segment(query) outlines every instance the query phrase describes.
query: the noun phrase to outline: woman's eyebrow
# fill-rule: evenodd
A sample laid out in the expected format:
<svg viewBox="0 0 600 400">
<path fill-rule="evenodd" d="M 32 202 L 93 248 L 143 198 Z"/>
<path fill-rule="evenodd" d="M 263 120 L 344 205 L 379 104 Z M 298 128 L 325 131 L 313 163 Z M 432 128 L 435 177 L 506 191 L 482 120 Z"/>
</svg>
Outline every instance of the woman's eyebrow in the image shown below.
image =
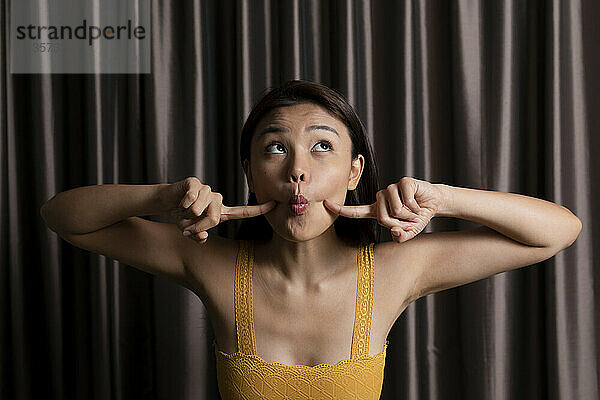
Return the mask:
<svg viewBox="0 0 600 400">
<path fill-rule="evenodd" d="M 289 129 L 281 127 L 275 126 L 271 126 L 262 130 L 258 135 L 259 138 L 263 135 L 269 132 L 289 132 Z M 326 130 L 330 131 L 334 133 L 339 137 L 339 135 L 337 131 L 333 128 L 326 125 L 312 125 L 306 128 L 307 131 L 318 130 Z"/>
</svg>

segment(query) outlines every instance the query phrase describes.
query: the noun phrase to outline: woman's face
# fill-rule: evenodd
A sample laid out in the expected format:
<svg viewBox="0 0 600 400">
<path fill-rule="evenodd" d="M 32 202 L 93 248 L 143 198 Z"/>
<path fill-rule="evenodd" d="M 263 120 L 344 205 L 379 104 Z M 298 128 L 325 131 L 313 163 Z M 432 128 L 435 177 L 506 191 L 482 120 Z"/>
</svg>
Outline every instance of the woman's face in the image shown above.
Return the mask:
<svg viewBox="0 0 600 400">
<path fill-rule="evenodd" d="M 276 233 L 288 240 L 303 241 L 319 236 L 330 227 L 337 216 L 323 205 L 323 200 L 327 199 L 344 205 L 347 190 L 354 190 L 358 184 L 364 165 L 364 157 L 360 154 L 356 160 L 351 159 L 351 141 L 346 125 L 330 114 L 324 107 L 311 103 L 301 103 L 296 105 L 277 108 L 270 111 L 261 118 L 256 127 L 251 143 L 251 164 L 244 160 L 244 167 L 250 191 L 255 192 L 259 204 L 275 199 L 277 203 L 276 208 L 264 215 Z M 292 195 L 301 195 L 309 201 L 306 206 L 293 205 L 289 203 L 299 201 Z"/>
</svg>

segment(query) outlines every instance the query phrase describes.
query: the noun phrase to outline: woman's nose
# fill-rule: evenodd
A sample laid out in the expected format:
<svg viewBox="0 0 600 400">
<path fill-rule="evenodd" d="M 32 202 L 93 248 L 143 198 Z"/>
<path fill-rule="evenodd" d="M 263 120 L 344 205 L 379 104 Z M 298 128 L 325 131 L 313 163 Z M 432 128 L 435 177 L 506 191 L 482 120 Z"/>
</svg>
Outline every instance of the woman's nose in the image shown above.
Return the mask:
<svg viewBox="0 0 600 400">
<path fill-rule="evenodd" d="M 290 176 L 291 180 L 296 183 L 302 181 L 304 182 L 306 179 L 306 172 L 303 170 L 299 168 L 294 168 Z"/>
<path fill-rule="evenodd" d="M 292 170 L 292 171 L 290 175 L 290 179 L 292 183 L 298 183 L 301 181 L 306 183 L 308 180 L 308 175 L 306 170 L 302 168 L 297 167 Z"/>
<path fill-rule="evenodd" d="M 309 183 L 310 177 L 309 168 L 310 170 L 310 157 L 305 155 L 303 152 L 299 151 L 293 153 L 292 157 L 289 158 L 289 162 L 288 166 L 289 170 L 289 179 L 291 183 L 298 183 L 302 181 L 306 184 Z"/>
</svg>

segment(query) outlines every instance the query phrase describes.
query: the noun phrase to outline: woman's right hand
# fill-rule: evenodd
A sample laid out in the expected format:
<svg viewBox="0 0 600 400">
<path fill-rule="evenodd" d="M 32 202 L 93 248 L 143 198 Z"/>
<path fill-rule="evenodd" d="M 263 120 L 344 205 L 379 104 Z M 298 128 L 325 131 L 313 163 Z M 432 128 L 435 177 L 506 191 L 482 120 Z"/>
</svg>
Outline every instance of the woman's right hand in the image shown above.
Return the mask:
<svg viewBox="0 0 600 400">
<path fill-rule="evenodd" d="M 202 243 L 206 242 L 208 238 L 207 230 L 224 221 L 233 219 L 248 218 L 264 214 L 272 210 L 276 204 L 274 200 L 258 205 L 229 207 L 222 204 L 223 196 L 217 192 L 212 192 L 210 186 L 202 184 L 196 177 L 188 177 L 176 183 L 165 185 L 159 193 L 160 200 L 169 215 L 174 219 L 177 226 L 183 231 L 183 235 Z"/>
</svg>

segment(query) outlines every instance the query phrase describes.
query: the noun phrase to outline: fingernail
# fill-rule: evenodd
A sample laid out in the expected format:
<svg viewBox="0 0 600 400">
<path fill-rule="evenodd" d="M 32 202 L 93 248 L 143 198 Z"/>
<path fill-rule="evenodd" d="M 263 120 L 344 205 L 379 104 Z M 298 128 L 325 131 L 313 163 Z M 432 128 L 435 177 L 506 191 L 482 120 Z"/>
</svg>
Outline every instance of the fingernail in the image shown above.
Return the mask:
<svg viewBox="0 0 600 400">
<path fill-rule="evenodd" d="M 186 230 L 184 231 L 183 232 L 183 236 L 187 236 L 191 235 L 191 231 L 187 230 Z"/>
</svg>

